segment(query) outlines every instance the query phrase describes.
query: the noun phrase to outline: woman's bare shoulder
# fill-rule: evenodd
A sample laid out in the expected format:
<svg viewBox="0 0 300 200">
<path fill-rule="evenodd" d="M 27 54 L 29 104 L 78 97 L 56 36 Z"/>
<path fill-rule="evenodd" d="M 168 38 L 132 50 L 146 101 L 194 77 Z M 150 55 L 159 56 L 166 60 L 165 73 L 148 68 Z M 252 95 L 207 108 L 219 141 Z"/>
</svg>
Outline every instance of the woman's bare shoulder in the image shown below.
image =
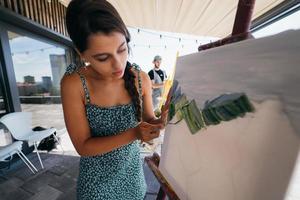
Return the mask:
<svg viewBox="0 0 300 200">
<path fill-rule="evenodd" d="M 75 73 L 71 73 L 73 74 L 66 74 L 62 77 L 61 82 L 61 95 L 66 97 L 69 96 L 75 95 L 77 96 L 81 96 L 84 94 L 83 85 L 82 87 L 82 82 L 80 79 L 80 78 L 79 74 Z"/>
<path fill-rule="evenodd" d="M 136 78 L 136 80 L 138 80 L 138 76 L 140 76 L 142 83 L 144 82 L 148 82 L 149 79 L 150 81 L 150 79 L 147 73 L 144 71 L 140 69 L 131 68 L 131 70 L 134 74 Z"/>
<path fill-rule="evenodd" d="M 70 74 L 66 74 L 62 77 L 61 82 L 61 86 L 73 85 L 77 85 L 76 84 L 79 80 L 80 79 L 78 74 L 77 73 L 74 73 Z"/>
<path fill-rule="evenodd" d="M 144 71 L 141 71 L 140 73 L 141 79 L 142 81 L 147 83 L 148 82 L 150 81 L 149 75 Z"/>
<path fill-rule="evenodd" d="M 152 83 L 149 76 L 146 72 L 142 72 L 141 74 L 142 82 L 143 94 L 150 93 L 150 92 L 152 89 Z"/>
</svg>

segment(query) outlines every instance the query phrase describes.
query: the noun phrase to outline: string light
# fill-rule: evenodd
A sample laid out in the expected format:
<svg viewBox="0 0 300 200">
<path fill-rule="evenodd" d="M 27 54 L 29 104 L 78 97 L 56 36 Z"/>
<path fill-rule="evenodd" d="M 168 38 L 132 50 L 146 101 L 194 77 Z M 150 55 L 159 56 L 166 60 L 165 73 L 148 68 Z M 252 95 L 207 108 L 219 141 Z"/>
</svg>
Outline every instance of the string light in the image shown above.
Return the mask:
<svg viewBox="0 0 300 200">
<path fill-rule="evenodd" d="M 166 35 L 159 33 L 152 32 L 150 31 L 142 30 L 138 28 L 135 28 L 131 27 L 129 28 L 136 29 L 138 34 L 139 34 L 142 32 L 149 34 L 155 35 L 159 35 L 159 38 L 162 39 L 163 37 L 166 38 L 172 38 L 178 40 L 180 44 L 183 40 L 190 41 L 195 41 L 196 45 L 197 44 L 199 43 L 200 46 L 202 45 L 198 40 L 198 39 L 185 38 L 172 36 L 168 35 Z M 14 56 L 17 54 L 24 54 L 24 53 L 28 55 L 30 53 L 39 51 L 43 52 L 48 49 L 57 48 L 61 48 L 57 46 L 54 47 L 49 47 L 38 49 L 28 51 L 12 52 L 11 55 Z M 133 44 L 133 47 L 148 47 L 149 49 L 152 47 L 164 48 L 165 50 L 167 49 L 167 45 L 147 45 L 137 44 Z M 181 48 L 183 48 L 188 45 L 188 46 L 193 44 L 183 44 L 182 43 Z M 212 43 L 212 40 L 209 40 L 209 42 L 203 44 L 205 44 Z M 175 49 L 176 48 L 175 46 L 177 45 L 174 45 Z M 177 47 L 178 49 L 178 46 Z"/>
<path fill-rule="evenodd" d="M 171 49 L 185 48 L 186 46 L 190 46 L 185 44 L 177 45 L 175 44 L 170 46 L 164 45 L 155 45 L 137 44 L 135 43 L 130 45 L 134 48 L 137 47 L 142 47 L 151 49 L 152 48 L 164 48 L 165 50 L 169 48 L 168 47 Z M 198 48 L 198 46 L 194 47 L 197 48 Z M 192 47 L 195 45 L 191 46 Z"/>
<path fill-rule="evenodd" d="M 151 47 L 154 48 L 161 48 L 167 50 L 168 48 L 168 47 L 172 49 L 185 48 L 187 46 L 193 47 L 195 45 L 191 44 L 183 44 L 181 43 L 180 47 L 179 44 L 167 45 L 166 44 L 162 45 L 158 45 L 142 44 L 138 44 L 135 43 L 131 44 L 133 48 L 138 47 L 142 47 L 151 49 Z M 53 47 L 49 47 L 37 49 L 26 51 L 13 52 L 12 51 L 11 56 L 16 56 L 18 54 L 24 54 L 29 55 L 31 53 L 41 51 L 39 52 L 43 52 L 48 49 L 60 48 L 57 46 Z M 201 42 L 200 45 L 201 47 Z"/>
<path fill-rule="evenodd" d="M 54 47 L 49 47 L 37 49 L 28 51 L 29 50 L 25 51 L 13 52 L 10 54 L 13 56 L 17 54 L 24 54 L 24 52 L 27 56 L 29 53 L 35 52 L 39 52 L 37 51 L 43 52 L 48 49 L 56 48 L 60 48 L 56 46 Z"/>
<path fill-rule="evenodd" d="M 160 39 L 162 39 L 162 37 L 166 38 L 170 38 L 174 39 L 179 40 L 180 43 L 182 40 L 189 41 L 195 41 L 198 45 L 198 41 L 197 39 L 187 38 L 178 37 L 169 35 L 162 34 L 160 33 L 156 33 L 151 31 L 145 30 L 140 29 L 140 28 L 131 27 L 129 28 L 136 29 L 138 34 L 142 32 L 145 33 L 153 35 L 159 35 Z"/>
<path fill-rule="evenodd" d="M 174 49 L 182 48 L 182 49 L 189 46 L 193 46 L 196 45 L 198 49 L 199 43 L 199 39 L 186 38 L 182 37 L 178 37 L 170 35 L 166 35 L 164 34 L 151 31 L 145 30 L 138 28 L 132 27 L 128 27 L 130 28 L 137 31 L 138 34 L 143 33 L 154 35 L 160 38 L 161 39 L 163 39 L 163 37 L 167 39 L 170 38 L 175 39 L 177 40 L 179 44 L 176 45 L 176 44 L 170 46 L 168 47 L 171 48 L 176 48 Z M 151 46 L 153 48 L 159 47 L 157 48 L 164 48 L 165 50 L 167 49 L 167 45 L 156 45 L 138 44 L 133 44 L 133 47 L 142 47 L 149 48 L 150 50 Z M 194 43 L 186 43 L 182 41 L 194 41 Z M 209 43 L 208 40 L 209 38 L 203 38 L 203 40 L 207 40 L 208 41 L 205 43 Z M 211 40 L 210 41 L 211 43 Z M 201 46 L 201 43 L 200 44 Z"/>
</svg>

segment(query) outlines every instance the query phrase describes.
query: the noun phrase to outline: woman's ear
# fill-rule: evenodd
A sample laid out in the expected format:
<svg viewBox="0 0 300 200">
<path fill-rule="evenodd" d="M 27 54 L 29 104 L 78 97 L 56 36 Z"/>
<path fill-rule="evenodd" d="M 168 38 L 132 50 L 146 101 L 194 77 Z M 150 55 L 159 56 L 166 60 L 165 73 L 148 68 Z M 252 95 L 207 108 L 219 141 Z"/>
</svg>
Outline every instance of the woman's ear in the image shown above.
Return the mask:
<svg viewBox="0 0 300 200">
<path fill-rule="evenodd" d="M 84 67 L 88 66 L 89 65 L 91 64 L 88 62 L 87 61 L 85 58 L 84 54 L 80 52 L 76 47 L 75 49 L 76 53 L 79 55 L 80 61 L 80 65 Z"/>
<path fill-rule="evenodd" d="M 83 55 L 77 48 L 74 48 L 76 53 L 78 54 L 81 60 L 84 60 Z"/>
</svg>

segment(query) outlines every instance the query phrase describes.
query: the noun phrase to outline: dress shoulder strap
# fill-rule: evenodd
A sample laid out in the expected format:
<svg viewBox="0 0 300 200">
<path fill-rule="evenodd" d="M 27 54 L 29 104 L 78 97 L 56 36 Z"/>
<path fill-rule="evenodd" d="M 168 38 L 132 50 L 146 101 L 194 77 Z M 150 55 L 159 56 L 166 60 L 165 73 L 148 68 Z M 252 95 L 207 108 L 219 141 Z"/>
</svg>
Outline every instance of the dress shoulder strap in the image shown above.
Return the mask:
<svg viewBox="0 0 300 200">
<path fill-rule="evenodd" d="M 83 87 L 85 95 L 85 97 L 87 104 L 90 104 L 90 96 L 86 81 L 86 80 L 83 74 L 82 74 L 77 70 L 76 72 L 80 77 Z"/>
<path fill-rule="evenodd" d="M 89 104 L 90 102 L 90 96 L 84 75 L 82 75 L 79 71 L 80 67 L 78 67 L 75 63 L 74 65 L 73 63 L 68 66 L 67 67 L 64 75 L 70 75 L 74 73 L 75 72 L 79 75 L 82 83 L 85 95 L 86 102 Z"/>
</svg>

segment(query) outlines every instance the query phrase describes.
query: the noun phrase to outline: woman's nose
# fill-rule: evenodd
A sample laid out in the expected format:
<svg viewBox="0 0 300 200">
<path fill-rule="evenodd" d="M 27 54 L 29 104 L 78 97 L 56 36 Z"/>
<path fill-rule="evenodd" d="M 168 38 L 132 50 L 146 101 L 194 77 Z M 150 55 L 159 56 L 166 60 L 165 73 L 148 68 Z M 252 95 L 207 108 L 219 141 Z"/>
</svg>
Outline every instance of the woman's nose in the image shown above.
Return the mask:
<svg viewBox="0 0 300 200">
<path fill-rule="evenodd" d="M 115 57 L 113 60 L 113 64 L 112 62 L 113 66 L 112 65 L 113 69 L 117 69 L 115 70 L 123 68 L 122 67 L 122 59 L 118 57 Z"/>
</svg>

